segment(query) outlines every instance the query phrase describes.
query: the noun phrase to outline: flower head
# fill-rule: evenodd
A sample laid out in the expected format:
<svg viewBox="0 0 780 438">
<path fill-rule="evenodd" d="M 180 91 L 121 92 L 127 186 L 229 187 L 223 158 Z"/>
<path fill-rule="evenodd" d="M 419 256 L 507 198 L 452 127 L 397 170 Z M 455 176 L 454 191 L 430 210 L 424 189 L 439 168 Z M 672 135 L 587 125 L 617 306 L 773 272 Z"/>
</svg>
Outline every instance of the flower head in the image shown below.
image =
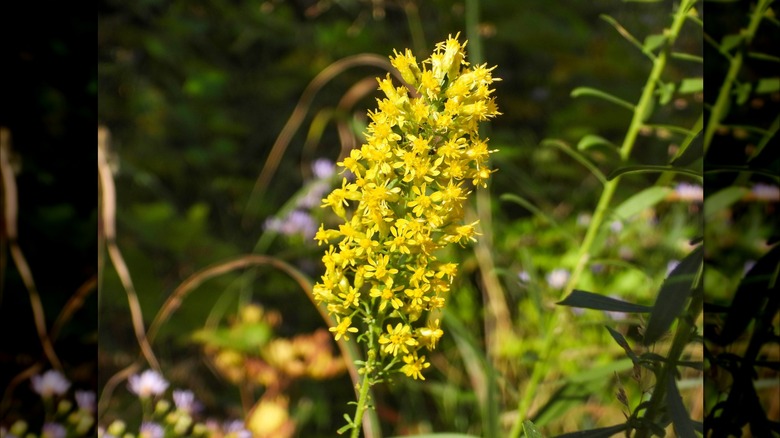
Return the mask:
<svg viewBox="0 0 780 438">
<path fill-rule="evenodd" d="M 488 160 L 493 151 L 479 132 L 479 123 L 499 115 L 492 89 L 494 67 L 468 64 L 464 43 L 455 35 L 438 44 L 428 59 L 418 62 L 410 50 L 395 51 L 389 60 L 403 78 L 404 86 L 397 86 L 389 76 L 377 79 L 381 97 L 377 100 L 378 108 L 368 113 L 370 121 L 365 133 L 366 142 L 338 163 L 341 174 L 350 173 L 355 179 L 343 178 L 341 186 L 324 197 L 321 206 L 332 210 L 343 222 L 336 230 L 321 226 L 313 235 L 319 244 L 328 244 L 323 259 L 325 273 L 313 289 L 314 300 L 325 305 L 329 313 L 336 316 L 337 326 L 329 328 L 337 340 L 359 330 L 351 325 L 352 318 L 361 317 L 366 323 L 366 332 L 357 338 L 374 348 L 374 357 L 394 365 L 383 369 L 402 372 L 414 378 L 422 378 L 421 373 L 428 365 L 418 353 L 421 348 L 433 349 L 443 333 L 437 322 L 421 328 L 417 322 L 428 312 L 443 307 L 457 271 L 457 264 L 437 261 L 437 251 L 451 244 L 468 245 L 479 235 L 476 222 L 465 224 L 465 202 L 474 188 L 485 187 L 492 172 Z"/>
<path fill-rule="evenodd" d="M 130 376 L 128 385 L 130 390 L 141 398 L 146 398 L 159 395 L 163 393 L 168 388 L 169 384 L 159 373 L 153 370 L 147 370 L 142 373 L 143 374 Z"/>
<path fill-rule="evenodd" d="M 58 371 L 54 370 L 50 370 L 41 375 L 36 375 L 31 378 L 33 390 L 45 399 L 64 394 L 70 388 L 70 382 Z"/>
</svg>

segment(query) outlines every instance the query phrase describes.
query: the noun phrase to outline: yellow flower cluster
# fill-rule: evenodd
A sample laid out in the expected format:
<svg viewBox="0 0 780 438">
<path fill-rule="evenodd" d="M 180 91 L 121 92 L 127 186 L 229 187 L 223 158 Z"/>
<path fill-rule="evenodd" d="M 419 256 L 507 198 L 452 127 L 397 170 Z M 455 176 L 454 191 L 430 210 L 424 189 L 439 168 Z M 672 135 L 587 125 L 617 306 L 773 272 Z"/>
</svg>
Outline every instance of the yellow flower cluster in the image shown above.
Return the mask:
<svg viewBox="0 0 780 438">
<path fill-rule="evenodd" d="M 432 350 L 443 333 L 437 319 L 420 328 L 413 325 L 426 312 L 442 308 L 457 270 L 457 264 L 437 261 L 435 251 L 451 243 L 465 244 L 476 239 L 475 223 L 464 224 L 464 203 L 473 186 L 484 186 L 492 171 L 488 166 L 489 151 L 486 139 L 479 138 L 478 124 L 499 114 L 490 86 L 496 80 L 485 65 L 470 67 L 465 60 L 465 44 L 460 44 L 456 35 L 439 44 L 430 58 L 419 65 L 409 49 L 390 58 L 408 86 L 395 87 L 389 76 L 377 80 L 385 98 L 378 100 L 378 111 L 368 112 L 371 122 L 366 131 L 366 142 L 337 165 L 353 174 L 323 200 L 323 207 L 329 207 L 346 222 L 335 229 L 326 229 L 321 225 L 315 237 L 318 242 L 329 246 L 323 258 L 326 271 L 314 288 L 315 299 L 337 318 L 338 324 L 330 329 L 337 339 L 359 333 L 358 340 L 365 343 L 387 362 L 386 370 L 398 370 L 416 379 L 424 379 L 421 372 L 430 365 L 421 354 L 421 348 Z M 357 321 L 366 322 L 363 332 L 352 325 Z"/>
</svg>

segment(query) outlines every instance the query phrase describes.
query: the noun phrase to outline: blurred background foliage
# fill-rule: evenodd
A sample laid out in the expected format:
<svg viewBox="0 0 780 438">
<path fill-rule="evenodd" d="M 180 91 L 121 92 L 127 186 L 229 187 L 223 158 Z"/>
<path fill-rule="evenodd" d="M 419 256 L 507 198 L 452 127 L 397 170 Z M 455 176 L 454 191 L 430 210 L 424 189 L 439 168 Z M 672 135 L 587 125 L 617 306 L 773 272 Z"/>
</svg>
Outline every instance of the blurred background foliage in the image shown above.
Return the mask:
<svg viewBox="0 0 780 438">
<path fill-rule="evenodd" d="M 420 60 L 428 57 L 434 43 L 459 32 L 464 40 L 469 4 L 457 1 L 211 1 L 198 2 L 149 0 L 133 2 L 99 1 L 98 60 L 98 122 L 111 130 L 118 203 L 118 243 L 130 268 L 147 322 L 182 280 L 211 263 L 254 251 L 284 259 L 316 279 L 322 249 L 300 236 L 281 236 L 263 228 L 312 178 L 309 166 L 317 157 L 336 161 L 342 148 L 334 120 L 348 124 L 358 135 L 366 124 L 365 110 L 374 108 L 377 92 L 365 94 L 347 111 L 338 104 L 354 83 L 386 73 L 371 66 L 342 71 L 320 89 L 286 150 L 269 188 L 250 200 L 258 175 L 304 89 L 316 75 L 343 57 L 366 53 L 388 56 L 395 49 L 411 48 Z M 651 63 L 599 16 L 610 14 L 640 39 L 667 27 L 672 3 L 648 4 L 601 0 L 592 2 L 486 1 L 479 4 L 478 38 L 466 48 L 496 66 L 498 105 L 503 114 L 487 127 L 497 169 L 491 185 L 495 265 L 505 290 L 516 334 L 498 353 L 502 405 L 512 409 L 543 339 L 540 322 L 562 287 L 552 274 L 567 275 L 601 188 L 598 180 L 562 150 L 540 144 L 544 138 L 557 138 L 573 146 L 585 135 L 596 134 L 619 145 L 632 113 L 595 99 L 569 97 L 579 85 L 603 89 L 632 102 L 638 99 Z M 198 288 L 164 327 L 154 346 L 171 381 L 192 388 L 208 408 L 240 416 L 239 391 L 209 369 L 191 335 L 210 317 L 220 319 L 252 301 L 282 313 L 283 323 L 275 330 L 284 337 L 312 331 L 325 324 L 295 283 L 275 271 L 262 269 L 216 277 Z M 672 260 L 679 260 L 689 249 L 685 242 L 701 232 L 700 222 L 689 220 L 700 208 L 695 202 L 667 202 L 635 221 L 615 222 L 605 241 L 601 267 L 585 275 L 581 288 L 604 291 L 637 303 L 650 304 Z M 398 384 L 377 388 L 377 411 L 389 435 L 430 430 L 454 430 L 480 434 L 480 412 L 466 363 L 474 353 L 446 335 L 425 385 L 399 379 Z M 534 419 L 551 433 L 583 429 L 622 420 L 611 372 L 602 370 L 575 383 L 544 388 L 550 397 L 558 389 L 561 403 L 534 407 Z M 621 354 L 601 325 L 620 316 L 585 310 L 576 330 L 562 337 L 555 351 L 563 354 L 552 367 L 561 377 L 613 363 Z M 136 357 L 123 288 L 110 268 L 101 282 L 100 382 Z M 329 436 L 337 428 L 345 405 L 354 398 L 347 377 L 333 383 L 303 382 L 288 389 L 297 403 L 293 411 L 308 436 Z M 448 255 L 464 263 L 449 310 L 481 346 L 485 327 L 480 274 L 473 252 L 456 248 Z M 661 129 L 643 131 L 632 159 L 643 164 L 666 164 L 680 138 Z M 701 111 L 701 94 L 676 95 L 672 104 L 656 108 L 652 122 L 691 126 Z M 702 56 L 701 31 L 686 23 L 676 50 Z M 670 82 L 701 75 L 701 65 L 673 59 L 665 74 Z M 618 192 L 616 203 L 655 182 L 656 175 L 627 177 Z M 606 173 L 616 165 L 609 152 L 594 152 L 588 157 Z M 543 213 L 537 214 L 497 196 L 509 193 L 525 198 Z M 119 387 L 112 411 L 132 413 L 132 402 Z M 315 222 L 332 220 L 314 207 Z M 332 119 L 315 118 L 332 110 Z M 503 421 L 512 424 L 511 411 Z M 571 408 L 577 415 L 563 416 Z"/>
</svg>

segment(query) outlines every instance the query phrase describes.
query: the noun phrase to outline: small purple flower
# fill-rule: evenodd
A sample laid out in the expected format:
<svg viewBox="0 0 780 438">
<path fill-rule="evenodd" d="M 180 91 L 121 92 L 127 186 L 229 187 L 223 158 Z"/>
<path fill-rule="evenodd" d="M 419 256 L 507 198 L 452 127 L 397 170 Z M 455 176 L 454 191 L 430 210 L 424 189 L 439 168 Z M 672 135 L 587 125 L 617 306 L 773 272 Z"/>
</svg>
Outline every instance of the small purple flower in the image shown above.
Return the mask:
<svg viewBox="0 0 780 438">
<path fill-rule="evenodd" d="M 696 202 L 703 202 L 703 190 L 702 186 L 686 183 L 678 183 L 675 188 L 675 192 L 680 200 Z"/>
<path fill-rule="evenodd" d="M 134 375 L 129 378 L 129 390 L 142 398 L 159 395 L 163 393 L 168 388 L 169 384 L 159 373 L 153 370 L 146 370 L 140 375 Z"/>
<path fill-rule="evenodd" d="M 751 191 L 757 200 L 772 202 L 780 202 L 780 189 L 778 186 L 761 183 L 757 183 L 752 187 Z"/>
<path fill-rule="evenodd" d="M 518 280 L 521 284 L 526 284 L 530 282 L 531 278 L 528 272 L 524 270 L 522 271 L 521 271 L 517 274 Z"/>
<path fill-rule="evenodd" d="M 246 429 L 243 421 L 239 420 L 231 420 L 233 421 L 226 422 L 223 427 L 223 430 L 226 435 L 237 438 L 252 438 L 251 432 Z"/>
<path fill-rule="evenodd" d="M 317 231 L 318 225 L 308 213 L 298 210 L 293 210 L 287 218 L 283 226 L 281 231 L 283 234 L 290 235 L 301 234 L 308 240 L 312 240 Z"/>
<path fill-rule="evenodd" d="M 561 289 L 565 286 L 569 279 L 570 274 L 568 270 L 560 268 L 552 271 L 546 276 L 546 280 L 550 286 L 555 289 Z"/>
<path fill-rule="evenodd" d="M 616 234 L 621 232 L 623 228 L 623 224 L 620 220 L 616 220 L 610 223 L 610 229 L 613 233 L 617 233 Z"/>
<path fill-rule="evenodd" d="M 156 423 L 150 422 L 143 422 L 139 430 L 138 438 L 163 438 L 165 434 L 164 430 L 162 426 Z"/>
<path fill-rule="evenodd" d="M 323 179 L 330 178 L 335 172 L 335 167 L 332 161 L 324 158 L 316 159 L 312 164 L 312 171 L 315 177 L 319 179 Z"/>
<path fill-rule="evenodd" d="M 582 213 L 577 216 L 577 225 L 581 227 L 586 227 L 589 225 L 592 218 L 590 214 L 586 213 Z"/>
<path fill-rule="evenodd" d="M 196 399 L 193 392 L 188 390 L 173 390 L 173 399 L 176 406 L 178 410 L 185 412 L 190 415 L 200 410 L 200 405 Z"/>
<path fill-rule="evenodd" d="M 61 395 L 65 393 L 70 386 L 70 382 L 58 371 L 54 370 L 50 370 L 41 375 L 36 375 L 31 378 L 33 390 L 43 398 L 46 399 L 56 395 Z"/>
<path fill-rule="evenodd" d="M 80 410 L 91 412 L 95 412 L 95 405 L 96 395 L 93 391 L 89 391 L 77 390 L 75 393 L 75 398 L 78 406 Z"/>
<path fill-rule="evenodd" d="M 52 423 L 44 423 L 41 434 L 41 438 L 66 438 L 67 432 L 64 426 L 58 423 Z"/>
</svg>

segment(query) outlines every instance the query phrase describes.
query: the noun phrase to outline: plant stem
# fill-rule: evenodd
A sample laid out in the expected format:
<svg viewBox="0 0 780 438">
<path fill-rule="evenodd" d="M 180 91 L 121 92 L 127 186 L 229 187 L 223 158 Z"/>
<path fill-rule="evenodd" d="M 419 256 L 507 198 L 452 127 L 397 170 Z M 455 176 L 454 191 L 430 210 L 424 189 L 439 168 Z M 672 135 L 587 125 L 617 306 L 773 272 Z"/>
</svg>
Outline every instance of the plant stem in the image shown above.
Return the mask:
<svg viewBox="0 0 780 438">
<path fill-rule="evenodd" d="M 363 375 L 355 415 L 353 419 L 354 424 L 354 428 L 352 429 L 351 438 L 358 438 L 360 435 L 360 430 L 363 416 L 367 408 L 368 397 L 371 381 L 369 374 L 370 369 L 374 366 L 374 351 L 369 351 L 368 360 L 364 369 L 366 371 Z"/>
<path fill-rule="evenodd" d="M 641 96 L 637 104 L 629 127 L 619 151 L 622 163 L 626 163 L 635 144 L 637 136 L 645 121 L 649 117 L 654 100 L 656 86 L 665 68 L 669 48 L 673 46 L 687 15 L 696 0 L 687 0 L 682 2 L 675 12 L 671 28 L 667 32 L 667 45 L 653 61 L 653 67 L 643 89 Z M 545 340 L 540 352 L 540 361 L 534 366 L 532 374 L 525 388 L 520 392 L 524 394 L 518 405 L 518 418 L 509 434 L 511 438 L 519 437 L 526 411 L 530 408 L 546 370 L 538 363 L 547 363 L 553 346 L 554 331 L 562 331 L 568 319 L 566 312 L 555 312 L 548 320 L 543 333 Z M 571 293 L 577 285 L 584 270 L 595 251 L 594 244 L 603 224 L 613 196 L 620 181 L 619 176 L 605 184 L 600 198 L 579 251 L 576 265 L 559 299 Z"/>
<path fill-rule="evenodd" d="M 727 113 L 728 104 L 731 98 L 732 87 L 737 78 L 738 74 L 741 69 L 743 61 L 743 50 L 741 47 L 733 57 L 721 51 L 723 55 L 729 58 L 729 69 L 720 88 L 715 104 L 712 107 L 705 130 L 703 143 L 704 147 L 704 154 L 706 155 L 713 138 L 716 129 L 720 126 L 720 122 L 726 117 Z M 747 47 L 752 41 L 758 28 L 765 11 L 773 0 L 760 0 L 754 9 L 752 13 L 748 27 L 740 31 L 740 34 L 744 36 L 744 47 Z"/>
</svg>

